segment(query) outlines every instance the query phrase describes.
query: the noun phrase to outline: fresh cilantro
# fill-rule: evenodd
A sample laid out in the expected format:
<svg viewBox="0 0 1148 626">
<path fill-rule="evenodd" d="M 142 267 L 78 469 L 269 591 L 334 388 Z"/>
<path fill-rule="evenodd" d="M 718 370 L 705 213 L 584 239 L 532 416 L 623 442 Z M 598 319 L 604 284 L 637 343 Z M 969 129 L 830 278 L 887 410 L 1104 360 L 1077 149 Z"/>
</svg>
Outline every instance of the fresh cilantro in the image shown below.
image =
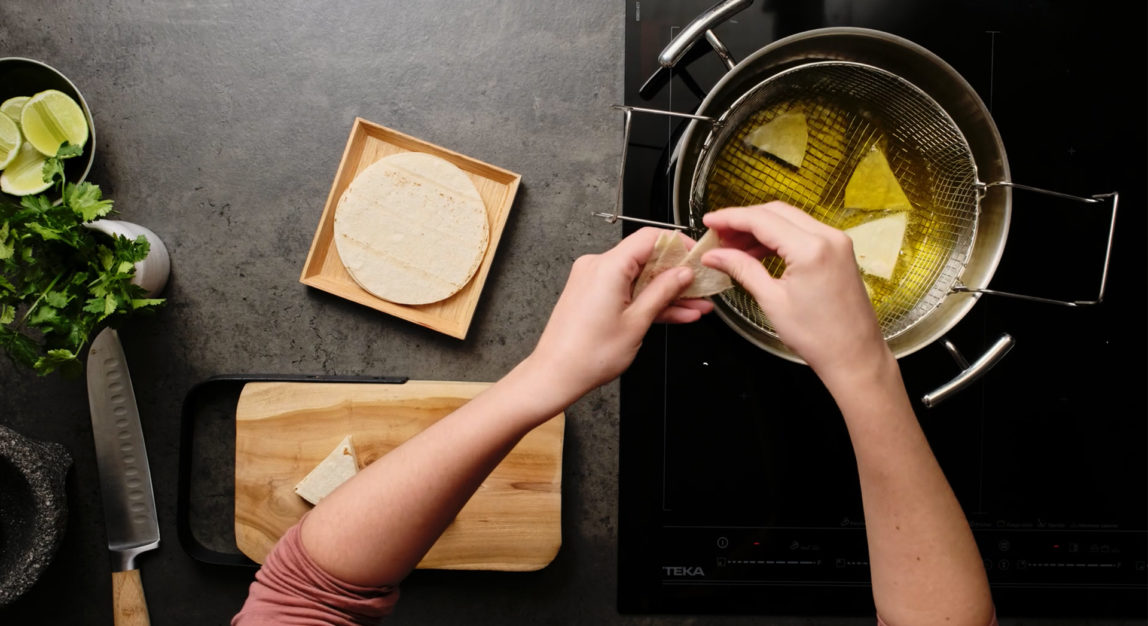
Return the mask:
<svg viewBox="0 0 1148 626">
<path fill-rule="evenodd" d="M 63 143 L 60 147 L 55 158 L 58 159 L 64 159 L 79 156 L 83 153 L 83 145 L 73 145 L 69 143 Z"/>
<path fill-rule="evenodd" d="M 112 201 L 100 199 L 102 195 L 99 186 L 86 182 L 76 185 L 68 184 L 65 189 L 65 194 L 68 204 L 72 210 L 80 215 L 84 221 L 90 221 L 106 215 L 112 210 Z"/>
<path fill-rule="evenodd" d="M 42 167 L 42 178 L 47 181 L 57 178 L 63 179 L 65 174 L 63 161 L 59 156 L 47 159 Z"/>
<path fill-rule="evenodd" d="M 99 186 L 86 182 L 75 184 L 65 182 L 63 160 L 80 154 L 81 148 L 64 144 L 56 156 L 47 160 L 43 172 L 45 181 L 54 183 L 48 192 L 20 198 L 19 204 L 0 197 L 0 346 L 13 361 L 42 375 L 57 372 L 69 377 L 81 374 L 83 347 L 102 327 L 115 324 L 131 314 L 152 311 L 164 303 L 165 299 L 148 298 L 144 289 L 132 283 L 136 263 L 146 258 L 150 247 L 146 238 L 112 237 L 85 227 L 85 223 L 113 214 L 113 201 L 103 197 Z"/>
</svg>

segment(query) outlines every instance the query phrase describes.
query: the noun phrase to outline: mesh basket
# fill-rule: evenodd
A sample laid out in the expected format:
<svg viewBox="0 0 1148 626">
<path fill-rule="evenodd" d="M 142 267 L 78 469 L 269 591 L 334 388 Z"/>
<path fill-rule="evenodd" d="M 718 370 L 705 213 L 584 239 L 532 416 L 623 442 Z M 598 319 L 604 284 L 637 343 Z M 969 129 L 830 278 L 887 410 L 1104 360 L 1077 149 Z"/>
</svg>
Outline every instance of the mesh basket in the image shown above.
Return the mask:
<svg viewBox="0 0 1148 626">
<path fill-rule="evenodd" d="M 701 216 L 714 209 L 783 200 L 836 227 L 845 228 L 879 217 L 873 212 L 844 208 L 845 188 L 860 159 L 875 147 L 884 153 L 900 186 L 912 204 L 904 241 L 892 278 L 864 277 L 885 339 L 899 335 L 939 306 L 961 275 L 975 236 L 980 196 L 974 159 L 963 135 L 945 111 L 922 91 L 896 75 L 869 65 L 836 61 L 804 64 L 772 76 L 745 93 L 718 120 L 703 143 L 692 178 L 689 202 L 689 224 L 701 224 Z M 797 169 L 747 144 L 748 133 L 786 112 L 802 112 L 806 118 L 809 135 L 804 161 Z M 749 323 L 776 338 L 775 330 L 752 297 L 739 287 L 722 294 L 721 300 Z M 779 258 L 766 259 L 767 268 L 777 276 L 784 270 Z"/>
</svg>

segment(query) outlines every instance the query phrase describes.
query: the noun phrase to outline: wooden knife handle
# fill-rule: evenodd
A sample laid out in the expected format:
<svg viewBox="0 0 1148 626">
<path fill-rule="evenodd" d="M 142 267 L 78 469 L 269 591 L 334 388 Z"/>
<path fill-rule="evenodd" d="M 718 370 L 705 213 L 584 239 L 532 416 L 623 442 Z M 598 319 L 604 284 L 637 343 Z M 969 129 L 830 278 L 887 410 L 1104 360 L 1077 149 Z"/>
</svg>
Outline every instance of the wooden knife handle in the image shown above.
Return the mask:
<svg viewBox="0 0 1148 626">
<path fill-rule="evenodd" d="M 111 573 L 112 575 L 114 626 L 149 626 L 150 622 L 139 569 Z"/>
</svg>

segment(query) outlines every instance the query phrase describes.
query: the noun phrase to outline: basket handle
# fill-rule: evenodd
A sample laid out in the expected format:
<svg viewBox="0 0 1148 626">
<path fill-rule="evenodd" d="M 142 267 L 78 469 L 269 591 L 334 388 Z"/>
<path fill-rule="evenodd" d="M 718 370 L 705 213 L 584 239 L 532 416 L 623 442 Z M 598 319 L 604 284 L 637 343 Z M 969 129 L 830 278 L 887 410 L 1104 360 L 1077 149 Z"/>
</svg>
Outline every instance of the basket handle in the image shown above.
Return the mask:
<svg viewBox="0 0 1148 626">
<path fill-rule="evenodd" d="M 931 408 L 963 389 L 982 376 L 1002 359 L 1012 348 L 1015 344 L 1015 340 L 1011 335 L 1002 334 L 1000 338 L 973 363 L 969 364 L 950 340 L 946 337 L 943 344 L 963 370 L 951 380 L 931 392 L 924 395 L 921 400 L 922 404 L 927 408 Z"/>
<path fill-rule="evenodd" d="M 666 46 L 658 56 L 659 64 L 665 68 L 672 68 L 699 39 L 704 36 L 730 70 L 736 64 L 725 45 L 721 43 L 710 29 L 723 22 L 752 4 L 753 0 L 724 0 L 709 8 L 684 27 Z"/>
<path fill-rule="evenodd" d="M 633 112 L 649 113 L 705 121 L 713 125 L 718 124 L 717 120 L 706 116 L 615 104 L 611 107 L 624 113 L 624 123 L 623 144 L 621 156 L 621 164 L 618 179 L 616 199 L 614 209 L 612 213 L 598 211 L 592 212 L 592 216 L 604 218 L 607 222 L 612 224 L 620 220 L 634 222 L 657 227 L 684 230 L 688 230 L 689 226 L 625 216 L 621 214 L 623 198 L 623 186 L 632 121 Z"/>
<path fill-rule="evenodd" d="M 1103 267 L 1098 295 L 1092 300 L 1076 300 L 1070 301 L 985 289 L 972 289 L 959 284 L 953 287 L 951 291 L 957 293 L 984 294 L 1071 307 L 1079 307 L 1100 304 L 1103 300 L 1106 287 L 1115 227 L 1119 193 L 1115 192 L 1094 195 L 1090 197 L 1082 197 L 1004 181 L 979 185 L 982 193 L 993 187 L 1007 187 L 1040 193 L 1060 198 L 1092 204 L 1102 203 L 1111 198 L 1112 208 Z"/>
</svg>

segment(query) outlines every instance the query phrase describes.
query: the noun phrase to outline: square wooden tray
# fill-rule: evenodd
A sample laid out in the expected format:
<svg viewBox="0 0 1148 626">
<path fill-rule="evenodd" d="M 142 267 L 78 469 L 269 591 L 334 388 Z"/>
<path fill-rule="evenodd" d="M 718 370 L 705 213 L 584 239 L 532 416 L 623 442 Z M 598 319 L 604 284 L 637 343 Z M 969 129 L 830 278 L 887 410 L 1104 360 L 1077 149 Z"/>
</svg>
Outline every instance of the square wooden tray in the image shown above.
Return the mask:
<svg viewBox="0 0 1148 626">
<path fill-rule="evenodd" d="M 356 118 L 301 275 L 299 282 L 460 339 L 465 338 L 522 176 L 360 118 Z M 474 183 L 486 206 L 490 236 L 488 245 L 476 273 L 463 289 L 445 300 L 424 305 L 404 305 L 380 299 L 359 286 L 345 269 L 333 241 L 335 209 L 344 191 L 357 174 L 370 165 L 388 155 L 410 151 L 428 153 L 447 160 L 465 172 Z"/>
</svg>

